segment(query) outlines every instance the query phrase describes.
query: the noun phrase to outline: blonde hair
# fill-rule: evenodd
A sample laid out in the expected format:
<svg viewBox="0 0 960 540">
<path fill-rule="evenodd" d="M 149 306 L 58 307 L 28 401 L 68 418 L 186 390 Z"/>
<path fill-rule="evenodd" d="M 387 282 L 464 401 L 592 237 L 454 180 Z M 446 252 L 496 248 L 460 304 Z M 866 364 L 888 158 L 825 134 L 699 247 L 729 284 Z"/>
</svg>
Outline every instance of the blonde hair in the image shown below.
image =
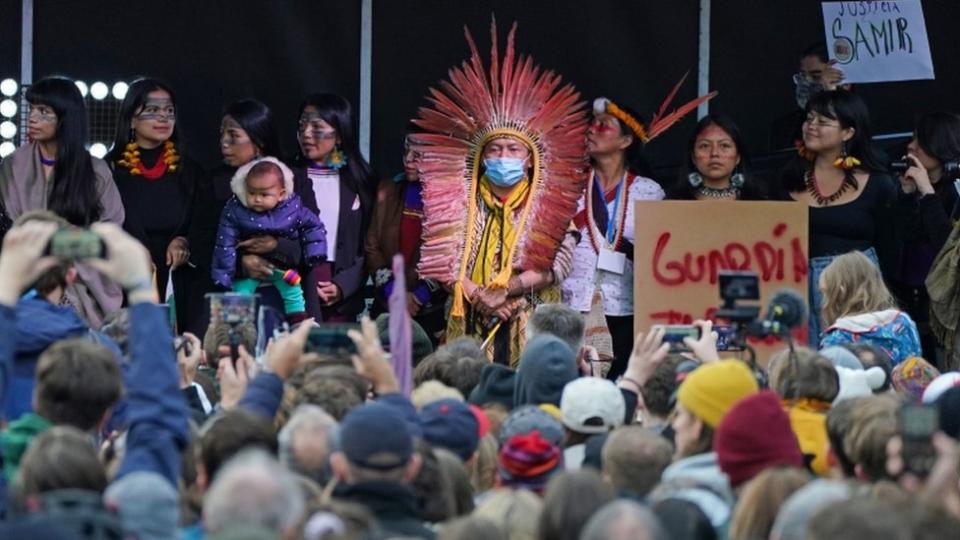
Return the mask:
<svg viewBox="0 0 960 540">
<path fill-rule="evenodd" d="M 474 511 L 473 515 L 490 519 L 503 528 L 510 540 L 536 540 L 540 517 L 544 504 L 538 496 L 527 490 L 498 489 L 491 492 Z"/>
<path fill-rule="evenodd" d="M 841 317 L 880 311 L 896 307 L 896 302 L 884 283 L 879 268 L 861 252 L 854 251 L 838 257 L 831 262 L 822 273 L 818 286 L 822 295 L 821 318 L 825 327 L 833 324 Z"/>
<path fill-rule="evenodd" d="M 729 537 L 741 540 L 766 540 L 769 536 L 782 504 L 794 493 L 810 481 L 810 474 L 804 470 L 796 468 L 777 467 L 764 470 L 745 485 L 734 510 L 730 524 Z"/>
</svg>

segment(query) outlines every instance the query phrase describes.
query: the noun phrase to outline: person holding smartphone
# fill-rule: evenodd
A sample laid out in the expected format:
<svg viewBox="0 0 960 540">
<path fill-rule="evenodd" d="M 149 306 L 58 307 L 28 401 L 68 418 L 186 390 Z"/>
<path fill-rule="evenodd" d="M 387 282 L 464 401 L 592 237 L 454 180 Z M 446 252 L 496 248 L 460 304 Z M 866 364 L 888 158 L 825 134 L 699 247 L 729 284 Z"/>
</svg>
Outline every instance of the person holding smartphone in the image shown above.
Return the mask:
<svg viewBox="0 0 960 540">
<path fill-rule="evenodd" d="M 929 325 L 930 299 L 925 286 L 925 281 L 935 257 L 945 244 L 952 228 L 952 219 L 956 217 L 958 193 L 953 184 L 953 178 L 948 178 L 945 172 L 949 164 L 960 162 L 960 115 L 946 112 L 924 114 L 918 120 L 904 160 L 910 165 L 899 177 L 900 191 L 896 207 L 898 229 L 903 239 L 903 249 L 895 277 L 891 282 L 891 287 L 898 301 L 919 325 L 924 358 L 933 360 L 937 358 L 937 341 Z"/>
</svg>

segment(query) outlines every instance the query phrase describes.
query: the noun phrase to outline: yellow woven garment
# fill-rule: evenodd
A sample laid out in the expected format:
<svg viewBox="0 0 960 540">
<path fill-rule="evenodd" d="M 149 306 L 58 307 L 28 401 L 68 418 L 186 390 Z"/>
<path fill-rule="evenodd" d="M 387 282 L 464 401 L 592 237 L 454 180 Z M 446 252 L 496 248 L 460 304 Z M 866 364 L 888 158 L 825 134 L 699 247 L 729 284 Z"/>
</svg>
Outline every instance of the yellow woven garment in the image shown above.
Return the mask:
<svg viewBox="0 0 960 540">
<path fill-rule="evenodd" d="M 480 287 L 487 286 L 493 283 L 507 283 L 512 272 L 512 260 L 520 229 L 514 222 L 514 214 L 526 203 L 531 183 L 525 179 L 515 188 L 506 201 L 502 201 L 491 191 L 488 178 L 483 177 L 479 183 L 478 192 L 488 211 L 475 262 L 471 274 L 471 280 Z"/>
</svg>

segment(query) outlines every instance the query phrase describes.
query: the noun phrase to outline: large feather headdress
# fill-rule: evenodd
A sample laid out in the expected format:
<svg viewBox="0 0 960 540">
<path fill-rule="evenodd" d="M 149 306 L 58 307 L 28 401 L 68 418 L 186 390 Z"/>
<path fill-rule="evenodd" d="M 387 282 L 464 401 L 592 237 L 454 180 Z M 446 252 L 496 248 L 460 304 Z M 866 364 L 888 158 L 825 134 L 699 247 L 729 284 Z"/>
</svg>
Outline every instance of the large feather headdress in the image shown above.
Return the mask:
<svg viewBox="0 0 960 540">
<path fill-rule="evenodd" d="M 518 138 L 531 149 L 532 170 L 530 198 L 521 216 L 519 237 L 512 249 L 505 245 L 504 257 L 511 261 L 489 286 L 506 287 L 512 269 L 550 271 L 559 245 L 576 211 L 578 200 L 585 186 L 587 166 L 585 143 L 587 120 L 585 106 L 572 84 L 561 85 L 561 77 L 552 71 L 543 70 L 528 56 L 515 54 L 516 23 L 511 27 L 502 60 L 499 54 L 495 19 L 491 24 L 491 58 L 488 72 L 484 67 L 476 44 L 466 26 L 465 35 L 471 54 L 460 66 L 451 68 L 448 80 L 440 81 L 440 88 L 430 88 L 427 98 L 431 105 L 420 108 L 415 124 L 424 131 L 410 136 L 414 150 L 420 153 L 419 169 L 424 203 L 423 240 L 419 270 L 421 277 L 455 285 L 452 316 L 463 316 L 463 298 L 461 281 L 466 275 L 473 242 L 472 226 L 477 212 L 477 192 L 483 148 L 490 140 L 502 137 Z"/>
</svg>

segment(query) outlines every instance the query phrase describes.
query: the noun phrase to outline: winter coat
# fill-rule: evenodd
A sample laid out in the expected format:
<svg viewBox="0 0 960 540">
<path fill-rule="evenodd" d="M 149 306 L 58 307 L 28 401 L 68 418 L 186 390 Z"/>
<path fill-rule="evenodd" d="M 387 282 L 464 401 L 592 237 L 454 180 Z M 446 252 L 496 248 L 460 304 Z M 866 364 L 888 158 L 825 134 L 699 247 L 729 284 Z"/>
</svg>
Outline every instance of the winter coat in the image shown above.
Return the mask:
<svg viewBox="0 0 960 540">
<path fill-rule="evenodd" d="M 308 266 L 315 266 L 325 259 L 327 250 L 325 227 L 316 215 L 305 208 L 297 194 L 289 193 L 288 198 L 279 203 L 273 210 L 262 213 L 255 212 L 245 207 L 235 195 L 227 204 L 222 213 L 218 230 L 211 271 L 211 277 L 216 284 L 225 288 L 231 288 L 236 274 L 238 252 L 237 245 L 240 241 L 261 235 L 281 237 L 299 241 L 303 250 L 303 259 Z"/>
<path fill-rule="evenodd" d="M 884 350 L 891 358 L 894 366 L 912 356 L 922 357 L 922 350 L 918 330 L 913 320 L 904 312 L 894 309 L 863 314 L 841 318 L 827 328 L 821 341 L 821 348 L 836 345 L 860 343 L 868 344 Z"/>
</svg>

